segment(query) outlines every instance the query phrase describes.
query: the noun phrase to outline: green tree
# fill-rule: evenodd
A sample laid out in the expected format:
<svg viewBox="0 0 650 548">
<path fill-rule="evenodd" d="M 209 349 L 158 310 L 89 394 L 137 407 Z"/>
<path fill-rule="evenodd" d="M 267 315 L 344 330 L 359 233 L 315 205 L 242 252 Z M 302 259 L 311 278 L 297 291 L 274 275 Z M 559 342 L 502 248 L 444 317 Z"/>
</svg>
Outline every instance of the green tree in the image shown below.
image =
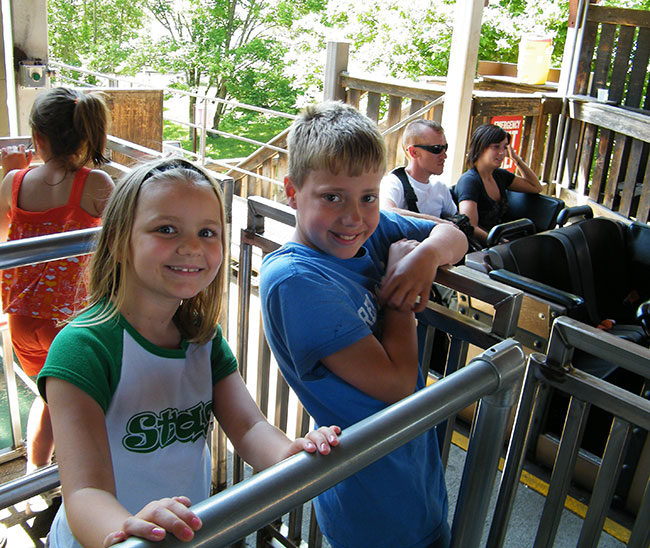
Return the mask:
<svg viewBox="0 0 650 548">
<path fill-rule="evenodd" d="M 177 75 L 178 79 L 173 85 L 178 88 L 193 92 L 202 92 L 220 99 L 231 99 L 279 110 L 290 111 L 296 103 L 296 91 L 283 71 L 282 60 L 287 47 L 274 37 L 291 23 L 284 17 L 275 16 L 279 4 L 265 0 L 186 0 L 182 3 L 175 0 L 145 0 L 145 4 L 164 31 L 160 37 L 148 40 L 148 63 L 159 71 Z M 212 125 L 217 129 L 226 111 L 224 103 L 219 102 Z M 189 107 L 190 119 L 193 119 L 195 100 L 191 97 Z"/>
<path fill-rule="evenodd" d="M 322 91 L 320 68 L 323 64 L 322 55 L 327 38 L 351 41 L 349 70 L 356 72 L 370 72 L 384 76 L 416 79 L 424 75 L 443 76 L 447 73 L 456 6 L 454 0 L 368 0 L 362 3 L 355 0 L 331 0 L 319 9 L 313 9 L 294 22 L 293 32 L 288 38 L 290 45 L 285 61 L 287 71 L 292 74 L 310 101 Z M 548 35 L 554 39 L 554 57 L 558 63 L 563 52 L 568 16 L 568 0 L 540 0 L 533 2 L 525 0 L 491 0 L 485 9 L 478 58 L 495 61 L 517 62 L 518 42 L 523 34 L 532 33 Z"/>
<path fill-rule="evenodd" d="M 136 39 L 142 29 L 144 18 L 141 0 L 48 0 L 48 23 L 50 56 L 65 63 L 107 73 L 133 73 L 141 67 L 130 62 L 136 50 Z"/>
</svg>

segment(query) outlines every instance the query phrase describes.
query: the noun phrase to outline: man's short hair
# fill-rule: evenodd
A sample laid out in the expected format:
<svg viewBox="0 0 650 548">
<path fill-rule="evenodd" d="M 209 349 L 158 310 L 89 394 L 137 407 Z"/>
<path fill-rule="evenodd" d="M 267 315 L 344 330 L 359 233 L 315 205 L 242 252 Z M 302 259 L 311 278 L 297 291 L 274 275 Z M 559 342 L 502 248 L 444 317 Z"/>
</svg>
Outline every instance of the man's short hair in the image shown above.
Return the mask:
<svg viewBox="0 0 650 548">
<path fill-rule="evenodd" d="M 300 188 L 309 172 L 324 169 L 336 174 L 343 171 L 350 176 L 357 176 L 369 172 L 384 171 L 386 166 L 386 152 L 384 140 L 376 124 L 353 107 L 340 102 L 330 101 L 308 106 L 302 111 L 291 127 L 288 137 L 289 165 L 288 176 L 296 187 Z"/>
<path fill-rule="evenodd" d="M 406 126 L 402 136 L 402 145 L 405 152 L 406 153 L 409 146 L 416 144 L 429 144 L 421 142 L 422 135 L 428 128 L 438 133 L 445 133 L 442 127 L 439 123 L 432 120 L 422 119 L 416 119 Z"/>
</svg>

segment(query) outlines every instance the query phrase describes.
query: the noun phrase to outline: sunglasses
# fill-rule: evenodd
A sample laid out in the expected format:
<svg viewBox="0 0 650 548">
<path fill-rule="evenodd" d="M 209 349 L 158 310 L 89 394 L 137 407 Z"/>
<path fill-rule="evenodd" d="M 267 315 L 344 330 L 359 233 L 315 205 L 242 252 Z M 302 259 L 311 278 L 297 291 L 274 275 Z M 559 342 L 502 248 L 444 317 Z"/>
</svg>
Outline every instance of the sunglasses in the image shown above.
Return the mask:
<svg viewBox="0 0 650 548">
<path fill-rule="evenodd" d="M 421 145 L 417 144 L 415 145 L 411 145 L 417 148 L 420 148 L 429 152 L 436 155 L 440 154 L 444 151 L 448 151 L 448 144 L 440 145 Z"/>
</svg>

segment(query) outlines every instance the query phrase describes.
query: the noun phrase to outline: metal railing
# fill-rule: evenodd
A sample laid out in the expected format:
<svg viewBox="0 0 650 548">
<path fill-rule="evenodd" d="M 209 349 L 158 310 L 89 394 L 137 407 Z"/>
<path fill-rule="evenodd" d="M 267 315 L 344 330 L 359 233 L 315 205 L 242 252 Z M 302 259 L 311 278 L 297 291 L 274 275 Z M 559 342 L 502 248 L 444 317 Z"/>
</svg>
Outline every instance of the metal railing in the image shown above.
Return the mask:
<svg viewBox="0 0 650 548">
<path fill-rule="evenodd" d="M 120 86 L 128 88 L 151 89 L 159 89 L 172 96 L 194 100 L 201 111 L 198 120 L 188 121 L 164 116 L 164 120 L 197 131 L 199 135 L 199 152 L 183 151 L 188 155 L 203 164 L 208 163 L 213 163 L 223 168 L 239 172 L 251 176 L 262 176 L 241 168 L 233 164 L 209 157 L 206 151 L 207 136 L 212 135 L 232 139 L 255 145 L 262 149 L 267 149 L 286 154 L 286 149 L 274 145 L 212 128 L 211 122 L 208 118 L 208 105 L 216 103 L 229 107 L 292 120 L 296 118 L 296 115 L 240 102 L 177 89 L 164 86 L 154 86 L 135 81 L 126 77 L 101 73 L 65 64 L 54 60 L 50 60 L 48 66 L 58 70 L 58 75 L 63 81 L 77 86 L 94 87 L 86 82 L 72 77 L 67 73 L 75 73 L 105 80 L 109 87 L 115 87 Z"/>
<path fill-rule="evenodd" d="M 647 393 L 642 396 L 634 394 L 574 368 L 570 365 L 575 349 L 600 357 L 639 375 L 647 380 L 650 373 L 650 350 L 567 317 L 560 317 L 554 323 L 546 356 L 539 354 L 531 354 L 513 432 L 511 439 L 487 546 L 493 548 L 503 546 L 524 459 L 534 431 L 533 425 L 543 411 L 541 392 L 544 387 L 550 387 L 572 397 L 559 446 L 548 493 L 534 543 L 535 548 L 553 546 L 558 530 L 561 512 L 575 465 L 590 406 L 596 406 L 612 414 L 614 418 L 577 546 L 583 548 L 597 545 L 619 476 L 633 425 L 648 431 L 650 427 L 650 404 Z M 643 497 L 627 546 L 646 547 L 650 544 L 650 480 L 646 477 Z"/>
<path fill-rule="evenodd" d="M 339 445 L 327 456 L 298 454 L 192 507 L 204 524 L 190 544 L 170 538 L 163 546 L 223 547 L 255 531 L 392 451 L 478 399 L 482 400 L 471 439 L 453 524 L 453 547 L 476 547 L 480 542 L 501 449 L 505 436 L 509 410 L 516 401 L 518 384 L 524 369 L 524 355 L 520 345 L 509 339 L 498 344 L 452 375 L 369 417 L 342 432 Z M 160 544 L 131 538 L 122 545 L 126 548 L 156 546 Z"/>
</svg>

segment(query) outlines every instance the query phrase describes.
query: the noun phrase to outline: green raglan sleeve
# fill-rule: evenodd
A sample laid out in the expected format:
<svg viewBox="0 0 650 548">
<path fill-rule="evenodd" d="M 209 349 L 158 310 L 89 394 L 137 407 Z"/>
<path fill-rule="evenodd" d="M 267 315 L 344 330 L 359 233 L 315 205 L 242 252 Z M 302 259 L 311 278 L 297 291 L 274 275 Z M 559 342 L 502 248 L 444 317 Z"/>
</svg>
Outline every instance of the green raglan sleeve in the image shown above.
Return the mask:
<svg viewBox="0 0 650 548">
<path fill-rule="evenodd" d="M 212 378 L 213 386 L 219 381 L 237 370 L 238 365 L 236 359 L 222 333 L 221 327 L 217 325 L 217 333 L 212 341 L 211 358 Z"/>
<path fill-rule="evenodd" d="M 55 377 L 66 381 L 78 387 L 92 397 L 106 412 L 119 381 L 123 341 L 122 330 L 115 321 L 108 321 L 94 326 L 80 325 L 75 321 L 65 327 L 55 338 L 50 348 L 46 362 L 38 378 L 38 387 L 41 395 L 47 402 L 46 377 Z"/>
</svg>

